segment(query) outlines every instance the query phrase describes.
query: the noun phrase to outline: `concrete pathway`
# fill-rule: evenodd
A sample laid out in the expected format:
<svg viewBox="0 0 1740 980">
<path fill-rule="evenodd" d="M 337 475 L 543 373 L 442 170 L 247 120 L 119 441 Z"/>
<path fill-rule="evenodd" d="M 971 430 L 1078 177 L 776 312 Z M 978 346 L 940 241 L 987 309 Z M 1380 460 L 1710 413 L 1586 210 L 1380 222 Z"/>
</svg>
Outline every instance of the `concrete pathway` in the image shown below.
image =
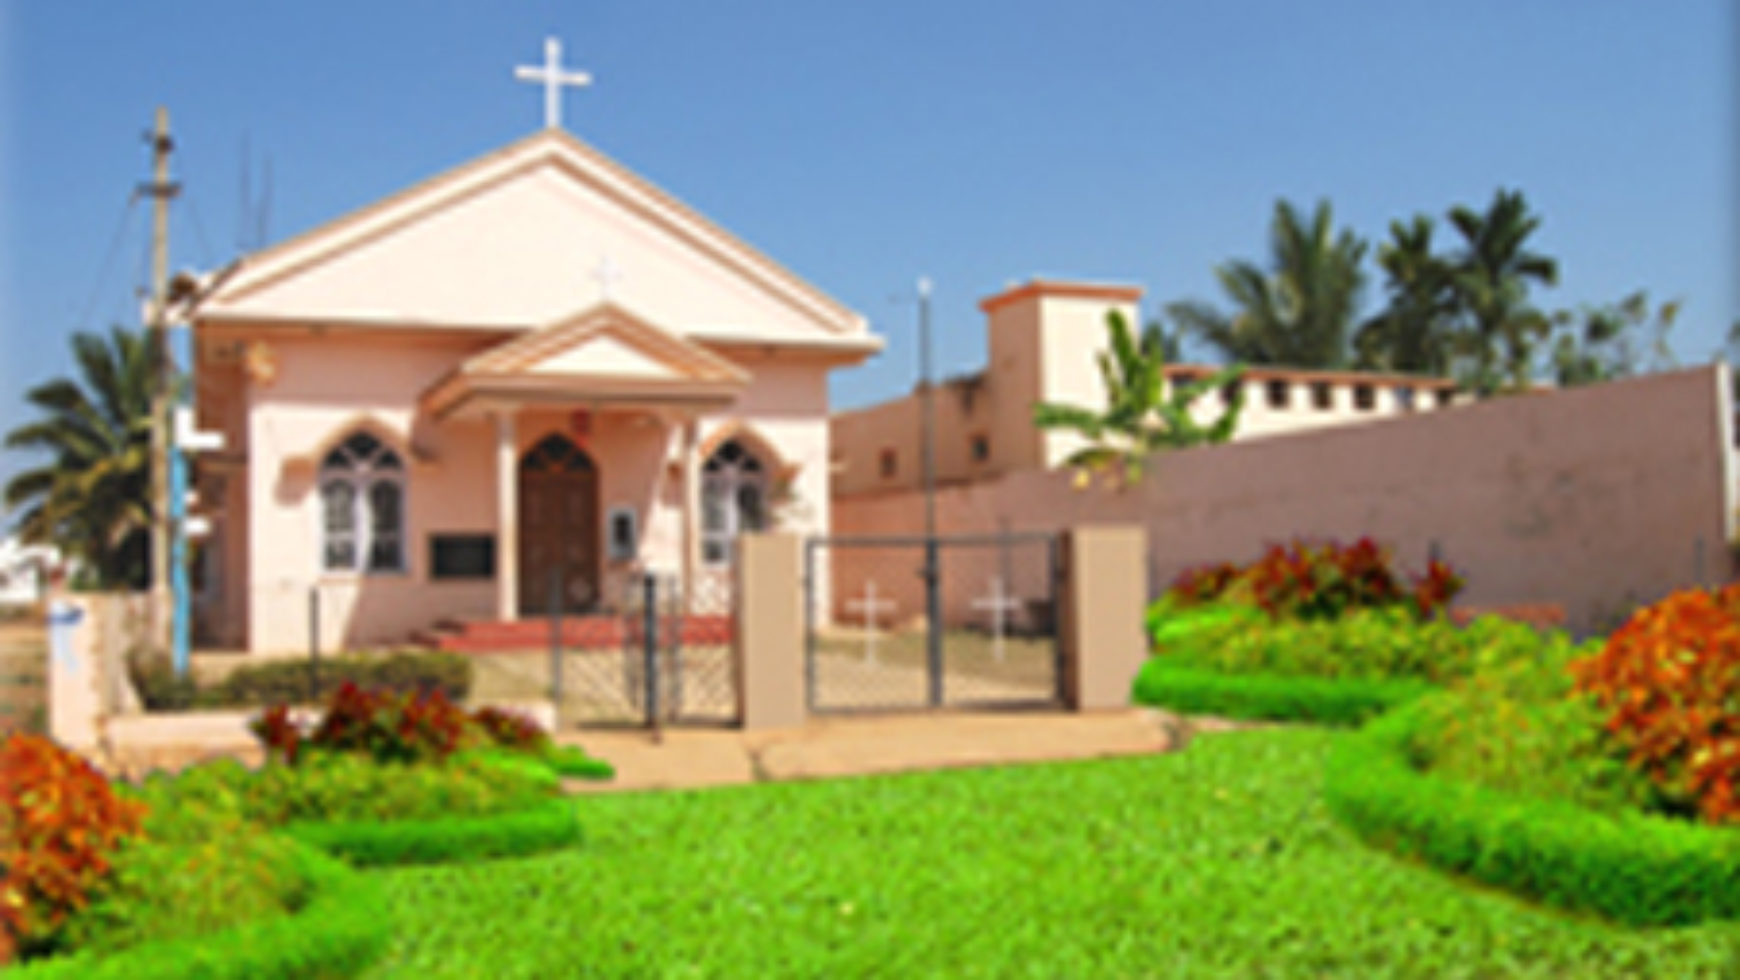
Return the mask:
<svg viewBox="0 0 1740 980">
<path fill-rule="evenodd" d="M 668 728 L 655 739 L 646 731 L 592 730 L 564 733 L 559 741 L 576 745 L 616 766 L 617 778 L 609 782 L 569 781 L 571 790 L 585 793 L 730 785 L 759 781 L 838 777 L 919 769 L 1007 764 L 1159 753 L 1183 747 L 1192 732 L 1220 726 L 1191 723 L 1162 711 L 1135 708 L 1091 713 L 1037 712 L 948 712 L 817 719 L 799 728 L 750 732 L 728 729 Z"/>
</svg>

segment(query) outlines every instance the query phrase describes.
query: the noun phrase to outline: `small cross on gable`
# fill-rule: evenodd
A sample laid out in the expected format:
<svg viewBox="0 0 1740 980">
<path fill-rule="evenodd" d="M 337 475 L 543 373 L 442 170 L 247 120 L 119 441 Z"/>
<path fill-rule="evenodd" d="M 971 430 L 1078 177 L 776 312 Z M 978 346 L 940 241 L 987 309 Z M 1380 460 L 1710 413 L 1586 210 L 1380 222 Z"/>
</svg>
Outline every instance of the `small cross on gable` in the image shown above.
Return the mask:
<svg viewBox="0 0 1740 980">
<path fill-rule="evenodd" d="M 541 83 L 545 90 L 545 127 L 553 129 L 561 127 L 561 88 L 565 86 L 582 87 L 590 84 L 592 78 L 588 73 L 575 71 L 564 71 L 561 66 L 561 42 L 554 36 L 545 39 L 545 61 L 543 66 L 516 66 L 515 71 L 516 80 Z"/>
<path fill-rule="evenodd" d="M 592 273 L 594 279 L 598 282 L 601 302 L 608 302 L 612 300 L 614 287 L 623 280 L 623 272 L 616 264 L 608 252 L 599 261 Z"/>
</svg>

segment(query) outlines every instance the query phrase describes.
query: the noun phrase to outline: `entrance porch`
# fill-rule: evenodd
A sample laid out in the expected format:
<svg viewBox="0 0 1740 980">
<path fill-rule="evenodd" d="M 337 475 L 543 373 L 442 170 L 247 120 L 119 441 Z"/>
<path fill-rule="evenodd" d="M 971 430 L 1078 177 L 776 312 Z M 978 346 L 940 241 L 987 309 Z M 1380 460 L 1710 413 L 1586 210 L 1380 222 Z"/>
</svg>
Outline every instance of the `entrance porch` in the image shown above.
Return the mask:
<svg viewBox="0 0 1740 980">
<path fill-rule="evenodd" d="M 600 613 L 620 606 L 623 590 L 648 571 L 677 578 L 683 596 L 693 596 L 701 555 L 699 429 L 702 416 L 728 407 L 740 396 L 749 377 L 730 362 L 605 303 L 576 318 L 525 335 L 470 358 L 422 394 L 419 411 L 438 425 L 483 420 L 493 422 L 495 503 L 493 537 L 496 622 L 506 625 L 532 616 Z M 451 629 L 450 641 L 491 645 L 520 635 L 516 629 Z"/>
</svg>

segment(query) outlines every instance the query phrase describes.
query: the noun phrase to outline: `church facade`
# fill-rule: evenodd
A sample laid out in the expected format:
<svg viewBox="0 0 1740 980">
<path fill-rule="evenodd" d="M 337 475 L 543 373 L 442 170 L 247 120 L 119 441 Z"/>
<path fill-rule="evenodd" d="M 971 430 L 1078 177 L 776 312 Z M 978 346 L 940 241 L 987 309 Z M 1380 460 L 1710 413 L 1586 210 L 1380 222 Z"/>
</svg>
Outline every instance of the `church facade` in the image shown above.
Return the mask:
<svg viewBox="0 0 1740 980">
<path fill-rule="evenodd" d="M 728 586 L 735 534 L 776 525 L 809 535 L 829 530 L 829 371 L 861 362 L 881 347 L 865 320 L 693 210 L 559 128 L 552 127 L 204 277 L 187 318 L 192 327 L 198 427 L 223 434 L 224 448 L 198 456 L 195 512 L 209 521 L 196 614 L 206 643 L 251 651 L 304 650 L 314 629 L 324 649 L 394 643 L 445 619 L 515 620 L 547 611 L 608 611 L 643 570 L 675 578 L 691 596 Z"/>
</svg>

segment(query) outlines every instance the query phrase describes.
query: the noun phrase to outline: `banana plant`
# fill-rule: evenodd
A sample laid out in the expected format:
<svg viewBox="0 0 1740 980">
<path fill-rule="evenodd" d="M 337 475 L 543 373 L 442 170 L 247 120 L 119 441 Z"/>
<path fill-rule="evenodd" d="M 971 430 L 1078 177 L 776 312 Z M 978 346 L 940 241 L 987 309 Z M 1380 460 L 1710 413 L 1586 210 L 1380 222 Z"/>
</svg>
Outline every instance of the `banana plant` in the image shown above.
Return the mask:
<svg viewBox="0 0 1740 980">
<path fill-rule="evenodd" d="M 1238 385 L 1223 411 L 1209 424 L 1200 423 L 1189 409 L 1197 398 L 1243 379 L 1244 367 L 1238 364 L 1191 383 L 1177 385 L 1168 393 L 1164 384 L 1167 345 L 1162 331 L 1152 327 L 1138 340 L 1119 311 L 1108 312 L 1108 348 L 1098 353 L 1097 362 L 1106 394 L 1106 406 L 1100 410 L 1068 404 L 1041 402 L 1034 405 L 1033 420 L 1037 428 L 1071 430 L 1090 442 L 1063 461 L 1078 471 L 1078 485 L 1084 484 L 1095 473 L 1108 473 L 1126 487 L 1141 482 L 1149 458 L 1163 450 L 1226 442 L 1233 435 L 1243 403 L 1243 385 Z"/>
</svg>

